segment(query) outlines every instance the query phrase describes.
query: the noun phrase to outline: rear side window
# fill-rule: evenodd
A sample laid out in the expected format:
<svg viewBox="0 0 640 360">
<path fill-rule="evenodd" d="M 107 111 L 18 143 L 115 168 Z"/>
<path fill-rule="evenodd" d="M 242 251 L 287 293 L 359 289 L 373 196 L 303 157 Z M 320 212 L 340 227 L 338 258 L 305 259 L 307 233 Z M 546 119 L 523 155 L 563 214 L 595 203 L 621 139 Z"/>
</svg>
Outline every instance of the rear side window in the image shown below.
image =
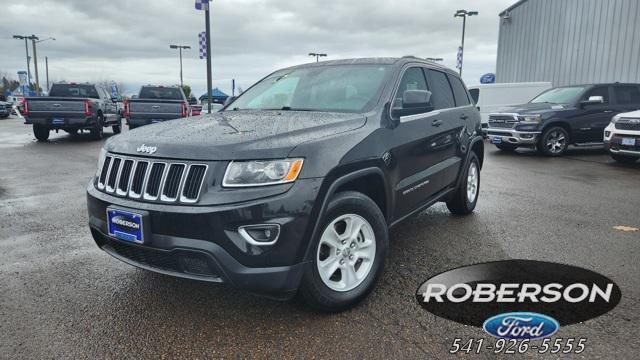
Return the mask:
<svg viewBox="0 0 640 360">
<path fill-rule="evenodd" d="M 455 76 L 448 75 L 449 81 L 453 90 L 456 106 L 465 106 L 470 104 L 466 89 L 459 78 Z"/>
<path fill-rule="evenodd" d="M 396 96 L 396 107 L 402 107 L 402 102 L 403 96 L 405 91 L 410 90 L 428 90 L 426 80 L 422 69 L 418 67 L 413 67 L 406 70 L 400 83 Z"/>
<path fill-rule="evenodd" d="M 183 100 L 182 94 L 178 88 L 156 87 L 143 87 L 140 92 L 139 99 L 148 99 L 171 100 Z"/>
<path fill-rule="evenodd" d="M 54 84 L 50 91 L 49 96 L 54 97 L 73 97 L 90 98 L 94 98 L 98 99 L 100 97 L 95 87 L 91 85 L 84 85 L 62 84 Z"/>
<path fill-rule="evenodd" d="M 586 92 L 582 100 L 588 100 L 590 97 L 595 96 L 600 96 L 604 99 L 604 104 L 608 104 L 610 103 L 609 94 L 609 88 L 605 86 L 601 86 L 599 87 L 595 87 L 592 89 Z"/>
<path fill-rule="evenodd" d="M 480 89 L 478 88 L 474 88 L 476 89 L 470 89 L 469 92 L 475 104 L 478 104 L 479 96 Z"/>
<path fill-rule="evenodd" d="M 614 91 L 616 103 L 621 105 L 634 104 L 640 104 L 640 88 L 636 86 L 615 86 Z"/>
<path fill-rule="evenodd" d="M 430 90 L 432 93 L 431 102 L 435 109 L 443 109 L 455 107 L 454 95 L 453 95 L 451 87 L 445 73 L 439 71 L 428 69 L 428 75 Z"/>
</svg>

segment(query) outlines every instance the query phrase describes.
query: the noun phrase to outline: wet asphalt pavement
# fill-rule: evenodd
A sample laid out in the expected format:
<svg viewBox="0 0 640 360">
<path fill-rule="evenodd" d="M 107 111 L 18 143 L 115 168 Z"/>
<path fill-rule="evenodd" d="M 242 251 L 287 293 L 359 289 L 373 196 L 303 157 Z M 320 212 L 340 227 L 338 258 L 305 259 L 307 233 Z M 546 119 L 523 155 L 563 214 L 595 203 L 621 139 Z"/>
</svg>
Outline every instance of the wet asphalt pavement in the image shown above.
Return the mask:
<svg viewBox="0 0 640 360">
<path fill-rule="evenodd" d="M 85 187 L 95 170 L 101 141 L 91 141 L 87 135 L 72 137 L 66 133 L 52 134 L 49 143 L 35 143 L 30 127 L 15 118 L 0 120 L 0 358 L 158 358 L 162 357 L 217 358 L 446 358 L 454 338 L 487 338 L 480 328 L 468 327 L 431 315 L 418 306 L 414 294 L 419 284 L 433 275 L 459 266 L 488 261 L 517 258 L 561 262 L 590 269 L 612 278 L 622 289 L 622 301 L 613 311 L 585 323 L 563 327 L 556 337 L 587 337 L 587 347 L 581 358 L 637 358 L 640 342 L 636 334 L 640 321 L 640 232 L 624 232 L 613 229 L 617 224 L 640 228 L 640 165 L 616 165 L 603 150 L 572 150 L 567 157 L 555 159 L 541 157 L 529 150 L 515 154 L 501 153 L 488 144 L 478 207 L 471 217 L 453 217 L 441 203 L 395 228 L 391 234 L 390 253 L 382 279 L 373 293 L 360 306 L 337 315 L 316 314 L 298 302 L 278 302 L 259 298 L 230 288 L 154 274 L 121 263 L 95 247 L 87 226 Z M 493 354 L 483 350 L 478 357 L 493 358 Z"/>
</svg>

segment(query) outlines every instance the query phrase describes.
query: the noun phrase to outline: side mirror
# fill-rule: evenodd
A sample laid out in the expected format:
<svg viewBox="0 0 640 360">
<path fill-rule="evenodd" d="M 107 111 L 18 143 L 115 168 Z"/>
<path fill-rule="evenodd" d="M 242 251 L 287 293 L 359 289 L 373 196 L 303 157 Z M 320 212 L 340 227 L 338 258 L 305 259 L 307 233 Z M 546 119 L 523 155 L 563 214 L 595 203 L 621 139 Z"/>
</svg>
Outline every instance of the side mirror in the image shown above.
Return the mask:
<svg viewBox="0 0 640 360">
<path fill-rule="evenodd" d="M 237 96 L 231 96 L 229 97 L 225 100 L 223 105 L 226 106 L 230 104 L 236 100 L 237 98 Z"/>
<path fill-rule="evenodd" d="M 432 93 L 426 90 L 406 90 L 403 95 L 401 105 L 398 100 L 396 102 L 391 110 L 391 119 L 398 120 L 403 116 L 417 114 L 431 111 L 435 108 L 431 105 L 430 100 Z"/>
<path fill-rule="evenodd" d="M 601 96 L 591 96 L 587 99 L 589 100 L 584 100 L 580 102 L 582 106 L 583 105 L 588 105 L 603 104 L 604 102 L 604 98 Z"/>
</svg>

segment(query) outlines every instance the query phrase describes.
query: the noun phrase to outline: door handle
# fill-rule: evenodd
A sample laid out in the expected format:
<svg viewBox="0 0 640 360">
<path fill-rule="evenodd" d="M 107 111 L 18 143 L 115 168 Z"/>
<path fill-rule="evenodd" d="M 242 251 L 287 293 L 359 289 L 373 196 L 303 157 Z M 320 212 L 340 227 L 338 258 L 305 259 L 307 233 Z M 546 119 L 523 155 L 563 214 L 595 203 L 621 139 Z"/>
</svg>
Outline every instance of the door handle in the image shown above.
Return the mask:
<svg viewBox="0 0 640 360">
<path fill-rule="evenodd" d="M 441 120 L 434 120 L 433 119 L 432 126 L 438 127 L 442 125 L 443 123 L 443 121 Z"/>
<path fill-rule="evenodd" d="M 460 117 L 460 119 L 464 120 L 468 119 L 468 116 L 466 114 L 462 114 Z"/>
</svg>

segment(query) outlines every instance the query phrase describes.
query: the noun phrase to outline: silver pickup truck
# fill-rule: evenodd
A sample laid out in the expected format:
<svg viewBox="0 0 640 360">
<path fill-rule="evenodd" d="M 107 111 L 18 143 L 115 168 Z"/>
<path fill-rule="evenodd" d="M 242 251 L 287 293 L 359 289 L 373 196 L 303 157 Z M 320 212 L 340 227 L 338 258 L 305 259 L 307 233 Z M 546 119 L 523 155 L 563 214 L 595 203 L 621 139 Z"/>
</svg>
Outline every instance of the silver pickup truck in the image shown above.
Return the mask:
<svg viewBox="0 0 640 360">
<path fill-rule="evenodd" d="M 116 99 L 111 97 L 106 90 L 96 85 L 86 84 L 64 83 L 66 84 L 53 84 L 47 97 L 29 97 L 24 99 L 22 115 L 25 119 L 25 124 L 32 125 L 34 134 L 38 141 L 47 141 L 51 130 L 62 130 L 72 134 L 82 130 L 89 130 L 94 139 L 102 139 L 104 127 L 112 127 L 114 134 L 121 133 L 121 117 L 117 110 Z"/>
<path fill-rule="evenodd" d="M 180 87 L 174 86 L 169 87 L 161 86 L 143 86 L 140 91 L 137 99 L 132 99 L 125 102 L 124 116 L 130 129 L 145 125 L 189 116 L 189 106 L 185 95 Z"/>
</svg>

